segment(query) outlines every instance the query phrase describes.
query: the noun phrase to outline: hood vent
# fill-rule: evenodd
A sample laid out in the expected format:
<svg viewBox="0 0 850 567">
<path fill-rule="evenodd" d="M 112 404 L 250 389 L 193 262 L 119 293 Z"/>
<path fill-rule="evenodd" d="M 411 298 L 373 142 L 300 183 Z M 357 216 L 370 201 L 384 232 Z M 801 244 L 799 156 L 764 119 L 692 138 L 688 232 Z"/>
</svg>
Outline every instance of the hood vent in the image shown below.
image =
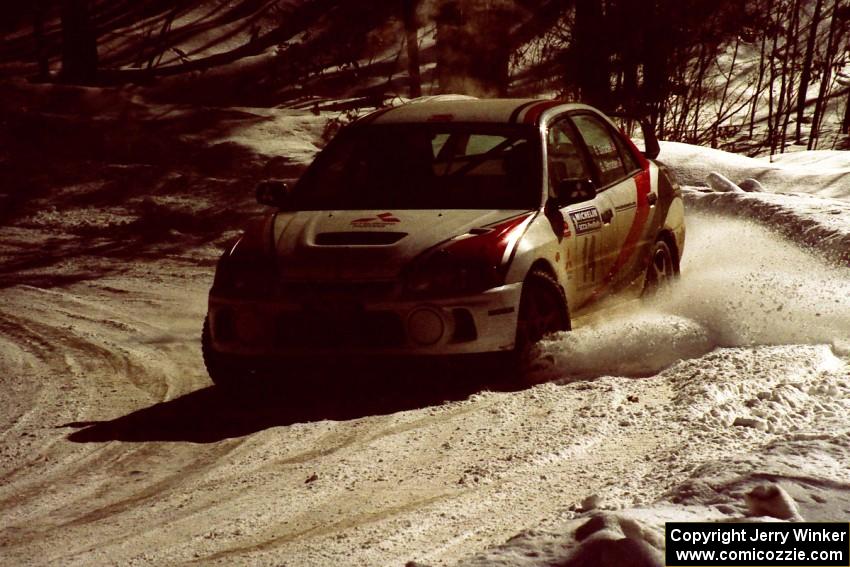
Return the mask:
<svg viewBox="0 0 850 567">
<path fill-rule="evenodd" d="M 358 232 L 327 232 L 318 234 L 315 239 L 315 244 L 322 246 L 344 246 L 348 245 L 367 246 L 375 246 L 390 245 L 396 243 L 407 235 L 407 233 L 395 232 L 360 231 Z"/>
</svg>

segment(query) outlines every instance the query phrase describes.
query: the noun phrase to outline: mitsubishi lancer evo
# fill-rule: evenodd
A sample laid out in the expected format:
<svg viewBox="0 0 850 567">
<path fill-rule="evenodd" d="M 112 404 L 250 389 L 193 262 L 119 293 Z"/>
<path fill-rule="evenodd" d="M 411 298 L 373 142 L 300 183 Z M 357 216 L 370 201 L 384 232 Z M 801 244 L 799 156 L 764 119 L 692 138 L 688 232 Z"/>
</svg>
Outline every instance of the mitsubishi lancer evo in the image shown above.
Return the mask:
<svg viewBox="0 0 850 567">
<path fill-rule="evenodd" d="M 203 358 L 214 384 L 233 387 L 262 370 L 285 382 L 288 358 L 298 357 L 365 356 L 369 358 L 446 357 L 489 353 L 507 358 L 520 371 L 538 341 L 550 333 L 570 330 L 572 320 L 590 312 L 607 296 L 635 297 L 654 292 L 677 276 L 685 237 L 684 208 L 679 187 L 669 171 L 657 161 L 658 143 L 650 129 L 644 128 L 645 151 L 640 151 L 610 118 L 590 106 L 535 99 L 473 99 L 469 97 L 435 97 L 377 111 L 340 130 L 292 188 L 274 179 L 257 185 L 257 200 L 274 208 L 248 226 L 238 241 L 224 252 L 217 267 L 202 335 Z"/>
</svg>

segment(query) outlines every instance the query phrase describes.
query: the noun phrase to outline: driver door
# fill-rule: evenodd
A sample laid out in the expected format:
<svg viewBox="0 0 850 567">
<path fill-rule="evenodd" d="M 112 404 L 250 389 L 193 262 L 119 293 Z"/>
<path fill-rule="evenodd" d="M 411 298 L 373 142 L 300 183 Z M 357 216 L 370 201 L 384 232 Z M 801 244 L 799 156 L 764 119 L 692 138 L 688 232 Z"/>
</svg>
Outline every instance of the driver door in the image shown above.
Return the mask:
<svg viewBox="0 0 850 567">
<path fill-rule="evenodd" d="M 572 302 L 571 309 L 576 312 L 596 298 L 598 289 L 602 286 L 613 265 L 617 240 L 616 231 L 611 221 L 613 217 L 613 206 L 609 196 L 604 192 L 597 192 L 595 199 L 563 207 L 559 209 L 564 219 L 564 234 L 561 242 L 562 260 L 561 268 L 565 270 L 569 296 Z M 590 159 L 571 120 L 565 116 L 555 120 L 547 130 L 547 165 L 550 196 L 556 195 L 555 187 L 564 179 L 595 180 L 596 176 Z"/>
</svg>

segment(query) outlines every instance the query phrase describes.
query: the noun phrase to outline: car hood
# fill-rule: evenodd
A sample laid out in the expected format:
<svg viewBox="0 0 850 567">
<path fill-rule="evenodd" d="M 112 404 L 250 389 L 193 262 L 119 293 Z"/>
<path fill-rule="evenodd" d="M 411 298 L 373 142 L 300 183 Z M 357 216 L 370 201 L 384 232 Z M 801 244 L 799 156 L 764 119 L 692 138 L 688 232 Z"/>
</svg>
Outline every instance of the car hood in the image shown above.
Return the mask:
<svg viewBox="0 0 850 567">
<path fill-rule="evenodd" d="M 400 210 L 380 211 L 316 211 L 282 212 L 276 216 L 273 236 L 281 275 L 284 280 L 387 279 L 397 277 L 407 263 L 422 252 L 438 244 L 475 228 L 487 226 L 526 212 L 522 210 L 442 210 Z"/>
</svg>

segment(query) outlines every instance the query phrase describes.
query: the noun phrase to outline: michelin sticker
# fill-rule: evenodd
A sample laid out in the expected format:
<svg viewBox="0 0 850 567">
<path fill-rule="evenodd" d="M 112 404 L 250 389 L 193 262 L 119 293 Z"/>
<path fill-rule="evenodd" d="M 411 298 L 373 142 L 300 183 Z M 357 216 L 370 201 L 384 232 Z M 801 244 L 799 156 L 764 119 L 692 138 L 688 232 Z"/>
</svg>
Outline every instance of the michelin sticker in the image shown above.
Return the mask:
<svg viewBox="0 0 850 567">
<path fill-rule="evenodd" d="M 601 229 L 602 224 L 598 210 L 594 206 L 570 212 L 569 215 L 575 226 L 576 235 L 586 234 Z"/>
</svg>

